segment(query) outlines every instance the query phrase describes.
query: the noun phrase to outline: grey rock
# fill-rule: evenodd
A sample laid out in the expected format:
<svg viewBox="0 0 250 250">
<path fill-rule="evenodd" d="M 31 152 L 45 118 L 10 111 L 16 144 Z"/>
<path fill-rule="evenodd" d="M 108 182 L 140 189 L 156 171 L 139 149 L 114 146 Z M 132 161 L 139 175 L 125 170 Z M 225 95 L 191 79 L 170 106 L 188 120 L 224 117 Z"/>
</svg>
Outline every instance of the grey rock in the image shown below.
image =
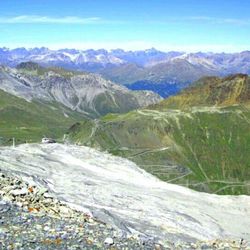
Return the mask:
<svg viewBox="0 0 250 250">
<path fill-rule="evenodd" d="M 29 193 L 28 189 L 24 188 L 20 189 L 17 189 L 10 191 L 10 195 L 11 194 L 14 196 L 21 196 L 25 195 Z"/>
<path fill-rule="evenodd" d="M 105 239 L 104 244 L 109 245 L 113 245 L 114 243 L 113 239 L 109 237 Z"/>
</svg>

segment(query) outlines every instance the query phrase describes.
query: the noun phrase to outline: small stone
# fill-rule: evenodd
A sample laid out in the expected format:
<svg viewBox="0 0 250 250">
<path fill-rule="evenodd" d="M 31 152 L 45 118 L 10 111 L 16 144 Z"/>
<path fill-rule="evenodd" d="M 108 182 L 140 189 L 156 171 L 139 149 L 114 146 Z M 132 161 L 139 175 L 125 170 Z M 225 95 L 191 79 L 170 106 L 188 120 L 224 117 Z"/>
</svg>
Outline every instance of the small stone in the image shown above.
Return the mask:
<svg viewBox="0 0 250 250">
<path fill-rule="evenodd" d="M 48 192 L 47 188 L 40 188 L 42 189 L 38 190 L 37 195 L 40 196 L 44 195 L 47 191 Z"/>
<path fill-rule="evenodd" d="M 19 207 L 23 207 L 23 203 L 19 202 L 14 203 Z"/>
<path fill-rule="evenodd" d="M 50 229 L 50 227 L 49 226 L 45 226 L 44 229 L 45 231 L 49 231 Z"/>
<path fill-rule="evenodd" d="M 53 197 L 50 193 L 46 192 L 45 192 L 43 196 L 45 197 L 43 198 L 48 198 L 52 199 Z"/>
<path fill-rule="evenodd" d="M 28 194 L 29 190 L 28 192 L 28 189 L 24 188 L 20 189 L 18 189 L 10 191 L 10 195 L 11 194 L 14 196 L 20 196 Z"/>
<path fill-rule="evenodd" d="M 208 245 L 209 244 L 204 243 L 199 247 L 203 250 L 207 250 L 212 248 Z"/>
<path fill-rule="evenodd" d="M 89 218 L 88 221 L 90 223 L 94 223 L 94 220 L 91 218 Z"/>
<path fill-rule="evenodd" d="M 54 201 L 50 198 L 45 198 L 47 199 L 43 200 L 44 204 L 50 204 Z"/>
<path fill-rule="evenodd" d="M 155 250 L 161 250 L 162 249 L 161 245 L 157 244 L 155 244 Z"/>
<path fill-rule="evenodd" d="M 86 240 L 87 243 L 91 245 L 92 243 L 93 245 L 93 238 L 92 237 L 88 237 Z"/>
<path fill-rule="evenodd" d="M 196 247 L 198 246 L 194 243 L 191 243 L 190 246 L 194 249 L 198 248 Z"/>
<path fill-rule="evenodd" d="M 224 248 L 225 247 L 226 248 L 231 246 L 226 242 L 221 242 L 223 243 L 218 244 L 218 246 Z M 215 247 L 217 246 L 212 245 Z"/>
<path fill-rule="evenodd" d="M 113 239 L 109 237 L 105 239 L 104 244 L 109 245 L 113 245 L 114 243 Z"/>
<path fill-rule="evenodd" d="M 33 187 L 29 187 L 28 190 L 31 194 L 32 193 L 34 192 L 34 188 Z"/>
<path fill-rule="evenodd" d="M 68 238 L 69 236 L 69 234 L 65 232 L 61 235 L 62 240 L 63 239 L 64 240 Z"/>
<path fill-rule="evenodd" d="M 114 231 L 113 233 L 113 237 L 116 238 L 122 238 L 123 234 L 123 232 L 121 231 Z M 102 224 L 100 226 L 101 228 L 106 226 Z"/>
<path fill-rule="evenodd" d="M 70 209 L 65 206 L 61 206 L 60 208 L 60 212 L 64 215 L 69 215 L 71 211 L 70 210 Z"/>
<path fill-rule="evenodd" d="M 24 245 L 22 243 L 18 242 L 16 242 L 15 245 L 16 248 L 20 248 Z"/>
<path fill-rule="evenodd" d="M 35 228 L 40 231 L 42 228 L 42 226 L 38 224 L 39 225 L 35 225 Z"/>
</svg>

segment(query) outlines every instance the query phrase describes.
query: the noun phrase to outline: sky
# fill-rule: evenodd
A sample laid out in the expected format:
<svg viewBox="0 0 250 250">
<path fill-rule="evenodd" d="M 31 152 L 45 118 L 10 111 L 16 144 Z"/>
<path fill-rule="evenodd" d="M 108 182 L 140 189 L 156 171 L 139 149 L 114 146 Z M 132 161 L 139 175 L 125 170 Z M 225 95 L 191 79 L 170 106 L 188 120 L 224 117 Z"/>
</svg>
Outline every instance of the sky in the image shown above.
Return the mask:
<svg viewBox="0 0 250 250">
<path fill-rule="evenodd" d="M 236 52 L 250 49 L 250 0 L 244 0 L 151 0 L 107 0 L 103 1 L 97 0 L 41 0 L 37 1 L 31 0 L 0 0 L 0 47 L 14 48 L 19 47 L 48 47 L 52 49 L 66 48 L 87 49 L 95 49 L 104 48 L 109 50 L 119 48 L 127 50 L 137 50 L 153 48 L 165 51 L 171 50 L 193 52 L 201 51 L 224 52 Z"/>
</svg>

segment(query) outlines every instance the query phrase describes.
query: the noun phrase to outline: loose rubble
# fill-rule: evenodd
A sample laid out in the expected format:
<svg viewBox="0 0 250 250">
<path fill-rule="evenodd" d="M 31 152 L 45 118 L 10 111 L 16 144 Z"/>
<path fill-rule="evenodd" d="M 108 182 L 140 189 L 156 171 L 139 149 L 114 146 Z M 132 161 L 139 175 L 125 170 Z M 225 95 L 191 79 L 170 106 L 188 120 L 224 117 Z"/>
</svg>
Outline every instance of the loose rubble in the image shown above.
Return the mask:
<svg viewBox="0 0 250 250">
<path fill-rule="evenodd" d="M 171 249 L 219 249 L 223 250 L 238 249 L 244 250 L 250 249 L 248 243 L 244 239 L 223 241 L 219 240 L 183 244 L 183 243 L 176 244 L 170 242 L 162 244 L 158 242 L 157 243 L 152 240 L 143 240 L 139 237 L 135 235 L 126 235 L 125 233 L 97 220 L 89 215 L 72 209 L 55 198 L 47 189 L 33 183 L 25 181 L 18 177 L 8 175 L 0 172 L 0 249 L 23 249 L 27 250 L 32 249 L 42 250 L 57 249 L 113 249 L 150 249 L 154 250 Z"/>
<path fill-rule="evenodd" d="M 18 178 L 10 176 L 0 173 L 0 249 L 37 249 L 41 250 L 50 249 L 154 249 L 154 242 L 142 242 L 134 237 L 126 235 L 106 224 L 96 220 L 88 215 L 74 210 L 70 208 L 66 205 L 59 201 L 50 194 L 47 189 L 32 185 Z"/>
</svg>

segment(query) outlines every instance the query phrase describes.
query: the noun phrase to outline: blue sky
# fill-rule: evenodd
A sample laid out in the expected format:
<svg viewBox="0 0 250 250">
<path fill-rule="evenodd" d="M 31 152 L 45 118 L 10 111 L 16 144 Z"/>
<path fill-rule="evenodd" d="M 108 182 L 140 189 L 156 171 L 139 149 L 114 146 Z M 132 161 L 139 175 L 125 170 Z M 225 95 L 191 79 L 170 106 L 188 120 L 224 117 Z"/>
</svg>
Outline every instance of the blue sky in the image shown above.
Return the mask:
<svg viewBox="0 0 250 250">
<path fill-rule="evenodd" d="M 39 1 L 29 0 L 14 0 L 8 1 L 0 0 L 0 45 L 13 48 L 23 46 L 27 47 L 44 46 L 52 48 L 78 48 L 82 49 L 95 48 L 104 48 L 108 49 L 121 48 L 128 50 L 144 49 L 153 47 L 166 51 L 172 50 L 191 51 L 219 51 L 232 52 L 246 50 L 250 50 L 250 0 L 244 0 L 174 0 L 147 0 L 134 0 L 130 1 L 120 0 L 109 0 L 105 1 L 93 0 L 43 0 Z"/>
</svg>

